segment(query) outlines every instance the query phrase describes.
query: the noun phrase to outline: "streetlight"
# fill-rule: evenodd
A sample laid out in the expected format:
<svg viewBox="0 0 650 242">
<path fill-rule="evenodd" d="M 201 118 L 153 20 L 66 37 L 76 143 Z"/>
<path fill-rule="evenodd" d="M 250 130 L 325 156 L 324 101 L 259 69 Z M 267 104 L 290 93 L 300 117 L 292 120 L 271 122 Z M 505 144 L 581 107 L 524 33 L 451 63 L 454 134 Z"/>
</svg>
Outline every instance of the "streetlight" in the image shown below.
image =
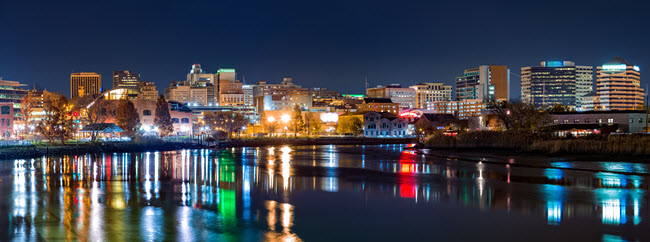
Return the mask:
<svg viewBox="0 0 650 242">
<path fill-rule="evenodd" d="M 281 118 L 283 122 L 288 123 L 291 119 L 291 117 L 287 114 L 283 114 Z"/>
</svg>

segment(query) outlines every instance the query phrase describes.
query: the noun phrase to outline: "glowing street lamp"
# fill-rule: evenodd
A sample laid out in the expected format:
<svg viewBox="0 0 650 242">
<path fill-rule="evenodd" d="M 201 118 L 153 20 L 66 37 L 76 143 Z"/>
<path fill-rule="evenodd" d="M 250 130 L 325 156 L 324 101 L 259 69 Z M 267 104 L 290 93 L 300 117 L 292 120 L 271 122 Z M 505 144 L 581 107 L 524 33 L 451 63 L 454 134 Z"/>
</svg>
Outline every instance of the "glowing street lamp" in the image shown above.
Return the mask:
<svg viewBox="0 0 650 242">
<path fill-rule="evenodd" d="M 292 119 L 291 118 L 288 114 L 283 114 L 281 118 L 283 122 L 287 123 L 288 122 Z"/>
</svg>

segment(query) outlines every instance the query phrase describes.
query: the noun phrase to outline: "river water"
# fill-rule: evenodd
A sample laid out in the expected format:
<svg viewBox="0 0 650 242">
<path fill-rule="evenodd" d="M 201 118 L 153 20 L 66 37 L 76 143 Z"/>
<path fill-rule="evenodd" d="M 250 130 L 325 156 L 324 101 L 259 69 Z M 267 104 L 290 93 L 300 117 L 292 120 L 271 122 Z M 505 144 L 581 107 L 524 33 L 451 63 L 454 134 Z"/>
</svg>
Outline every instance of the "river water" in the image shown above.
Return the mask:
<svg viewBox="0 0 650 242">
<path fill-rule="evenodd" d="M 647 164 L 618 161 L 575 161 L 551 158 L 503 157 L 456 154 L 439 155 L 434 151 L 425 151 L 426 155 L 407 150 L 405 145 L 349 146 L 321 146 L 287 146 L 252 148 L 236 148 L 218 151 L 206 150 L 183 150 L 163 152 L 100 154 L 0 161 L 0 241 L 69 240 L 112 241 L 136 240 L 223 241 L 463 241 L 487 240 L 512 241 L 650 241 Z"/>
</svg>

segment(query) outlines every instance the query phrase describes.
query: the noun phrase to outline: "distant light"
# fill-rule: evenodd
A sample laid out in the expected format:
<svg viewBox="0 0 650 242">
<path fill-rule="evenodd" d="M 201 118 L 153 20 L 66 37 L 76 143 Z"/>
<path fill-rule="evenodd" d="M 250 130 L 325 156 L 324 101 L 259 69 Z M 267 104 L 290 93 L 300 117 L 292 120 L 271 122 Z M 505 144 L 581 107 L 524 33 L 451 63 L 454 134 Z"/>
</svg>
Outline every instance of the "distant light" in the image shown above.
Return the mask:
<svg viewBox="0 0 650 242">
<path fill-rule="evenodd" d="M 271 116 L 267 118 L 267 121 L 270 122 L 275 122 L 275 118 Z"/>
<path fill-rule="evenodd" d="M 545 62 L 546 66 L 547 67 L 559 67 L 563 66 L 563 61 L 547 61 Z"/>
<path fill-rule="evenodd" d="M 338 122 L 338 114 L 334 113 L 321 113 L 320 116 L 321 121 L 324 122 Z"/>
<path fill-rule="evenodd" d="M 633 69 L 636 71 L 640 71 L 640 68 L 638 66 L 634 66 Z"/>
<path fill-rule="evenodd" d="M 287 122 L 291 120 L 291 118 L 288 114 L 284 114 L 283 116 L 282 114 L 281 120 L 285 122 Z"/>
</svg>

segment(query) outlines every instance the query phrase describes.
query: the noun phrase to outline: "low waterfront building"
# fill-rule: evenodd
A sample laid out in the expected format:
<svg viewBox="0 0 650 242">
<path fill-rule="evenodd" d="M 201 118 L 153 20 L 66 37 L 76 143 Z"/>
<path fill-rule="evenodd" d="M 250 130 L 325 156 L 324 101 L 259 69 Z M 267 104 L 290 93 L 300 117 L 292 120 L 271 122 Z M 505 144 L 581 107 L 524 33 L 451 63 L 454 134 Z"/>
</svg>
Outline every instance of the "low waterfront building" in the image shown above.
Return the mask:
<svg viewBox="0 0 650 242">
<path fill-rule="evenodd" d="M 574 136 L 583 136 L 591 134 L 630 133 L 643 133 L 648 125 L 648 121 L 646 113 L 641 110 L 621 110 L 613 111 L 595 111 L 573 112 L 563 112 L 551 113 L 552 119 L 548 126 L 556 135 L 563 136 L 570 134 Z M 480 116 L 470 118 L 469 125 L 469 130 L 504 130 L 503 123 L 494 113 L 489 110 L 484 110 Z"/>
<path fill-rule="evenodd" d="M 426 113 L 421 110 L 412 110 L 401 112 L 399 116 L 404 119 L 408 122 L 408 134 L 414 134 L 416 130 L 415 129 L 415 124 L 423 119 L 431 123 L 431 125 L 437 129 L 442 130 L 446 129 L 453 123 L 455 119 L 452 114 L 430 113 Z"/>
<path fill-rule="evenodd" d="M 97 134 L 97 138 L 100 140 L 105 139 L 110 139 L 119 138 L 124 130 L 120 128 L 116 125 L 112 123 L 99 123 L 95 124 L 90 124 L 85 126 L 77 132 L 80 134 L 76 137 L 79 138 L 86 139 L 90 139 L 93 133 Z"/>
<path fill-rule="evenodd" d="M 192 111 L 192 123 L 201 123 L 203 120 L 204 114 L 209 113 L 218 114 L 216 113 L 228 112 L 239 113 L 249 120 L 250 124 L 259 122 L 259 116 L 256 111 L 255 107 L 245 106 L 188 106 Z"/>
<path fill-rule="evenodd" d="M 367 137 L 384 138 L 399 137 L 403 137 L 407 136 L 408 126 L 407 120 L 403 119 L 392 113 L 385 112 L 381 113 L 370 111 L 363 113 L 363 136 Z"/>
<path fill-rule="evenodd" d="M 142 94 L 136 90 L 128 88 L 117 88 L 106 91 L 97 97 L 92 103 L 81 111 L 81 115 L 87 115 L 85 110 L 89 109 L 93 105 L 94 105 L 101 100 L 108 102 L 102 112 L 110 114 L 104 122 L 107 123 L 116 123 L 117 110 L 119 101 L 126 99 L 130 100 L 134 105 L 138 113 L 142 130 L 146 132 L 155 131 L 156 129 L 154 122 L 156 113 L 156 106 L 157 100 L 152 100 L 140 98 Z M 192 110 L 182 103 L 173 101 L 168 101 L 169 110 L 174 129 L 173 135 L 188 135 L 192 133 Z"/>
<path fill-rule="evenodd" d="M 575 136 L 581 136 L 594 133 L 642 133 L 648 125 L 647 114 L 641 110 L 620 110 L 618 111 L 598 111 L 572 112 L 552 113 L 552 123 L 548 124 L 561 136 L 571 133 Z"/>
</svg>

